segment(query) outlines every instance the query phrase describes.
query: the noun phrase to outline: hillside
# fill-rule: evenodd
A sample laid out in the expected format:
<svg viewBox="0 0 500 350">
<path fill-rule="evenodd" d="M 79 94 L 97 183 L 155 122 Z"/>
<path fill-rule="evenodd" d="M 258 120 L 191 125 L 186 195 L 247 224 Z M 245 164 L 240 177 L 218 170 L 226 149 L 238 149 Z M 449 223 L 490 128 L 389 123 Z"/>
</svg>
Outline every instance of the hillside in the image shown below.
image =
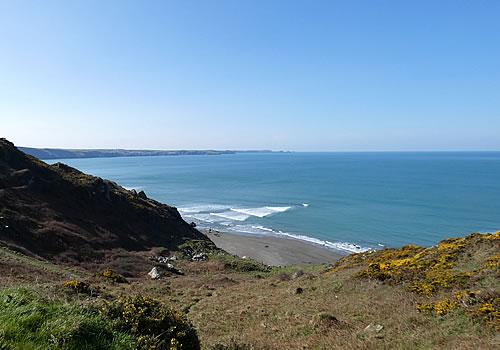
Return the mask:
<svg viewBox="0 0 500 350">
<path fill-rule="evenodd" d="M 110 249 L 120 249 L 140 251 L 155 247 L 174 248 L 186 240 L 207 238 L 185 222 L 176 209 L 148 198 L 144 192 L 128 191 L 113 182 L 85 174 L 75 169 L 60 163 L 49 165 L 20 151 L 11 142 L 0 138 L 0 243 L 30 254 L 62 261 L 80 261 L 101 259 Z"/>
<path fill-rule="evenodd" d="M 88 175 L 62 164 L 49 165 L 16 149 L 10 142 L 0 139 L 0 349 L 144 349 L 167 350 L 362 349 L 497 349 L 500 345 L 500 233 L 478 234 L 445 240 L 432 247 L 408 246 L 349 255 L 331 264 L 273 267 L 252 260 L 231 255 L 218 248 L 205 236 L 183 221 L 176 209 L 148 198 L 145 194 L 126 190 L 112 182 Z"/>
<path fill-rule="evenodd" d="M 158 263 L 148 260 L 148 255 L 136 256 L 137 262 L 127 270 L 130 275 L 124 283 L 107 277 L 105 265 L 92 270 L 63 266 L 40 261 L 0 247 L 0 283 L 5 289 L 0 290 L 0 342 L 6 349 L 43 348 L 56 341 L 55 349 L 78 349 L 85 345 L 89 349 L 134 349 L 142 337 L 164 340 L 162 331 L 149 329 L 146 324 L 158 325 L 151 317 L 152 306 L 176 310 L 176 320 L 185 328 L 188 321 L 195 329 L 203 350 L 296 349 L 497 349 L 499 344 L 500 316 L 499 271 L 500 232 L 495 234 L 475 234 L 467 237 L 444 241 L 435 247 L 427 248 L 412 246 L 351 255 L 333 265 L 315 265 L 269 268 L 249 260 L 236 258 L 194 242 L 189 243 L 191 254 L 196 252 L 196 246 L 209 254 L 206 261 L 192 261 L 191 255 L 179 254 L 175 266 L 185 271 L 183 275 L 164 273 L 160 279 L 152 280 L 145 272 Z M 110 308 L 126 308 L 127 321 L 136 323 L 138 328 L 116 328 L 117 314 L 108 312 Z M 143 346 L 139 349 L 198 349 L 197 345 L 172 346 L 164 344 L 158 347 Z M 61 314 L 69 315 L 67 320 L 61 320 Z M 103 330 L 95 332 L 96 322 Z M 50 334 L 46 332 L 47 327 L 54 327 Z M 46 317 L 38 316 L 43 311 Z"/>
</svg>

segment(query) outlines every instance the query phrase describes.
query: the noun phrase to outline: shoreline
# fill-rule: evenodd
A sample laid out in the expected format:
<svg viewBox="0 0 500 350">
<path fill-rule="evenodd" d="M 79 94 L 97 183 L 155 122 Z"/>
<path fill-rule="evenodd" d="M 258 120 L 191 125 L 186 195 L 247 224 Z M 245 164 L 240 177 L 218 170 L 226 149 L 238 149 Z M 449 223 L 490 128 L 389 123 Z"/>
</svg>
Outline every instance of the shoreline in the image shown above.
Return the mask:
<svg viewBox="0 0 500 350">
<path fill-rule="evenodd" d="M 216 246 L 232 254 L 242 257 L 248 257 L 268 265 L 275 266 L 283 266 L 301 264 L 311 264 L 332 263 L 349 254 L 338 251 L 312 243 L 305 242 L 297 239 L 254 235 L 222 232 L 213 230 L 203 230 L 202 232 L 214 242 Z"/>
</svg>

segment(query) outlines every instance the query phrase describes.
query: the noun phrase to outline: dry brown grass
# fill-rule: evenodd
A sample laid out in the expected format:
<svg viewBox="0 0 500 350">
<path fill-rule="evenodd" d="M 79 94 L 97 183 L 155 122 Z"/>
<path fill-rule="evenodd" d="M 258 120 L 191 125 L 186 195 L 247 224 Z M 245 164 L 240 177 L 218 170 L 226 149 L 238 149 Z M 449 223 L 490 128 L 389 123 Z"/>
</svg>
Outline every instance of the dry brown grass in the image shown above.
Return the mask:
<svg viewBox="0 0 500 350">
<path fill-rule="evenodd" d="M 229 268 L 222 260 L 212 259 L 202 262 L 176 261 L 175 265 L 186 273 L 182 276 L 167 273 L 160 280 L 151 280 L 146 274 L 154 264 L 147 259 L 148 253 L 129 255 L 120 253 L 111 256 L 105 264 L 119 271 L 128 271 L 129 284 L 110 283 L 96 276 L 95 271 L 101 271 L 103 267 L 96 266 L 95 270 L 78 276 L 100 293 L 98 299 L 134 295 L 146 295 L 160 300 L 176 309 L 184 312 L 197 329 L 203 349 L 414 349 L 496 349 L 500 344 L 495 329 L 470 313 L 467 307 L 456 308 L 441 316 L 417 311 L 417 304 L 447 298 L 454 290 L 445 288 L 430 297 L 411 292 L 404 278 L 395 283 L 360 276 L 367 266 L 362 262 L 334 271 L 326 266 L 309 266 L 275 269 L 269 272 L 239 272 Z M 454 268 L 458 271 L 480 271 L 479 280 L 471 279 L 473 286 L 482 286 L 483 290 L 498 294 L 498 280 L 495 270 L 482 268 L 489 257 L 498 253 L 489 242 L 479 240 L 478 244 L 461 251 Z M 45 284 L 59 286 L 67 278 L 68 272 L 61 266 L 35 262 L 25 263 L 33 259 L 14 260 L 3 257 L 2 263 L 10 262 L 10 266 L 20 266 L 18 271 L 10 274 L 10 283 L 26 281 L 18 276 L 27 267 L 44 271 Z M 370 324 L 384 326 L 380 332 L 368 332 L 364 329 Z M 81 302 L 92 303 L 93 299 L 86 298 Z M 135 261 L 134 269 L 125 269 Z M 234 346 L 224 348 L 223 344 Z"/>
</svg>

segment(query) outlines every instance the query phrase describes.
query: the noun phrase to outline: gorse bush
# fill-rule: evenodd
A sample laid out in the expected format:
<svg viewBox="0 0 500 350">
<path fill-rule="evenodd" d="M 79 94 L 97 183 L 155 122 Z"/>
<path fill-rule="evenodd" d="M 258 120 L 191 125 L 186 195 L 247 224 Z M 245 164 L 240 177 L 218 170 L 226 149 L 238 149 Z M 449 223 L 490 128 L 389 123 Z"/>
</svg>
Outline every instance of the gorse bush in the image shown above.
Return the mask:
<svg viewBox="0 0 500 350">
<path fill-rule="evenodd" d="M 468 310 L 470 315 L 484 320 L 496 328 L 500 328 L 500 299 L 497 291 L 490 293 L 484 288 L 485 278 L 495 272 L 500 273 L 500 256 L 498 252 L 500 248 L 500 232 L 492 234 L 473 234 L 467 237 L 444 240 L 434 247 L 427 248 L 410 245 L 397 249 L 386 249 L 378 251 L 350 255 L 337 262 L 331 272 L 335 272 L 352 267 L 362 267 L 357 277 L 374 279 L 390 284 L 402 284 L 410 291 L 428 299 L 435 298 L 439 293 L 444 294 L 452 292 L 451 296 L 417 304 L 417 309 L 422 312 L 430 313 L 440 316 L 445 315 L 460 307 Z M 475 255 L 481 258 L 468 265 L 463 262 Z M 472 254 L 478 251 L 482 254 Z"/>
<path fill-rule="evenodd" d="M 114 320 L 115 324 L 120 330 L 128 332 L 139 339 L 139 348 L 144 349 L 198 350 L 200 346 L 196 331 L 183 315 L 163 305 L 158 301 L 149 297 L 137 296 L 120 298 L 112 302 L 106 303 L 102 310 L 104 315 L 108 318 Z"/>
<path fill-rule="evenodd" d="M 64 281 L 63 285 L 64 287 L 73 291 L 77 293 L 87 294 L 91 294 L 92 291 L 89 284 L 86 283 L 75 279 L 72 280 Z"/>
<path fill-rule="evenodd" d="M 109 268 L 107 268 L 101 272 L 101 276 L 105 278 L 105 279 L 115 283 L 128 283 L 128 281 L 126 278 Z"/>
</svg>

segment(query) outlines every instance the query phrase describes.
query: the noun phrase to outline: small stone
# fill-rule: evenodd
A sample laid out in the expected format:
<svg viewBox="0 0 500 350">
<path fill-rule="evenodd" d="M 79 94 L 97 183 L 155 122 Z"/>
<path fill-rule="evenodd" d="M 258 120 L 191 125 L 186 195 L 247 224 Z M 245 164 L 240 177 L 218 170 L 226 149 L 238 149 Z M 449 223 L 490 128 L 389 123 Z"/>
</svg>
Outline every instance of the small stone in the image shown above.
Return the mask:
<svg viewBox="0 0 500 350">
<path fill-rule="evenodd" d="M 379 324 L 374 324 L 372 323 L 365 327 L 364 331 L 366 332 L 373 333 L 378 333 L 384 328 L 383 326 Z"/>
<path fill-rule="evenodd" d="M 207 259 L 208 257 L 209 256 L 205 253 L 201 253 L 193 255 L 192 260 L 195 261 L 202 261 Z"/>
<path fill-rule="evenodd" d="M 160 278 L 161 276 L 161 275 L 156 267 L 153 267 L 149 273 L 148 274 L 151 278 L 155 280 Z"/>
<path fill-rule="evenodd" d="M 303 288 L 299 287 L 295 289 L 294 294 L 302 294 L 304 292 Z"/>
</svg>

